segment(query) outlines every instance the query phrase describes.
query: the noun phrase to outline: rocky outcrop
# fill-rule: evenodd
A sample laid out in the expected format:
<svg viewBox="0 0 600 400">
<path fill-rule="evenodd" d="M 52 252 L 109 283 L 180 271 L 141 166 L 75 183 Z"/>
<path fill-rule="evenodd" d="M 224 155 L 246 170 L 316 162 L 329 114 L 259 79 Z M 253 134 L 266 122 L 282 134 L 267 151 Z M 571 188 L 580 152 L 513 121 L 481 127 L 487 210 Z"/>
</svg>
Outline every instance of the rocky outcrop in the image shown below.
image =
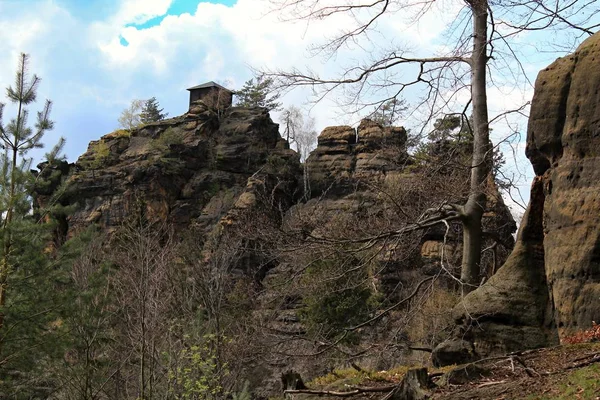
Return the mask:
<svg viewBox="0 0 600 400">
<path fill-rule="evenodd" d="M 232 108 L 221 118 L 198 102 L 186 115 L 146 125 L 130 132 L 122 130 L 103 136 L 100 140 L 91 142 L 86 153 L 70 166 L 61 165 L 61 173 L 68 176 L 64 191 L 60 196 L 60 202 L 65 205 L 77 205 L 67 219 L 70 235 L 91 224 L 96 224 L 108 230 L 118 227 L 130 216 L 142 211 L 146 218 L 171 223 L 181 229 L 193 224 L 207 231 L 231 210 L 250 206 L 260 175 L 283 172 L 291 181 L 293 188 L 280 185 L 279 190 L 295 190 L 295 180 L 300 171 L 298 156 L 279 135 L 277 124 L 273 123 L 265 109 Z M 43 207 L 53 196 L 60 180 L 53 171 L 57 168 L 40 165 L 41 174 L 48 183 L 37 190 L 37 201 Z M 294 198 L 291 192 L 288 203 Z M 254 175 L 254 181 L 248 181 Z"/>
<path fill-rule="evenodd" d="M 536 173 L 543 181 L 546 198 L 544 205 L 544 228 L 545 270 L 555 311 L 554 318 L 561 337 L 591 326 L 592 321 L 600 321 L 600 213 L 600 71 L 598 64 L 600 57 L 600 33 L 582 43 L 574 54 L 558 60 L 539 74 L 536 84 L 536 92 L 533 100 L 527 140 L 527 155 L 531 160 Z"/>
<path fill-rule="evenodd" d="M 437 227 L 372 245 L 372 254 L 360 261 L 358 256 L 320 250 L 304 242 L 307 236 L 349 238 L 382 233 L 417 220 L 425 208 L 438 206 L 449 199 L 459 201 L 464 198 L 463 184 L 468 182 L 468 168 L 446 172 L 453 177 L 435 177 L 440 186 L 427 179 L 440 174 L 423 174 L 423 165 L 412 165 L 406 149 L 407 132 L 402 128 L 381 126 L 370 120 L 362 121 L 357 130 L 347 126 L 326 128 L 319 137 L 318 146 L 307 159 L 308 187 L 304 185 L 298 156 L 279 135 L 278 129 L 264 109 L 232 107 L 219 116 L 199 101 L 185 115 L 151 124 L 129 131 L 119 130 L 94 141 L 75 164 L 41 164 L 35 201 L 42 207 L 55 203 L 72 208 L 71 212 L 60 215 L 59 242 L 94 223 L 110 233 L 130 219 L 142 215 L 150 221 L 160 221 L 174 226 L 178 235 L 193 227 L 194 240 L 206 247 L 210 245 L 209 237 L 221 237 L 228 245 L 229 233 L 242 243 L 231 277 L 249 286 L 253 302 L 247 313 L 253 324 L 261 327 L 259 337 L 253 337 L 253 344 L 262 347 L 261 362 L 245 366 L 256 372 L 263 394 L 270 396 L 278 391 L 280 371 L 293 368 L 309 377 L 334 365 L 323 363 L 317 372 L 318 358 L 283 356 L 282 354 L 309 354 L 320 351 L 319 344 L 308 340 L 298 340 L 307 330 L 299 311 L 304 305 L 301 291 L 288 283 L 300 278 L 306 269 L 304 256 L 323 255 L 319 261 L 348 263 L 347 268 L 365 263 L 373 269 L 369 284 L 387 304 L 406 297 L 423 278 L 439 275 L 443 260 L 446 270 L 455 273 L 460 262 L 461 224 Z M 486 230 L 496 232 L 506 248 L 511 248 L 514 222 L 491 180 L 490 194 L 484 218 Z M 361 329 L 360 334 L 374 341 L 396 339 L 405 329 L 396 317 L 387 319 L 386 326 Z M 449 291 L 454 290 L 454 280 L 445 272 L 435 281 Z M 389 363 L 396 362 L 404 350 L 400 346 L 387 356 Z M 488 259 L 483 262 L 490 271 L 492 262 Z M 362 360 L 377 365 L 378 360 Z M 504 255 L 493 258 L 503 262 Z"/>
<path fill-rule="evenodd" d="M 354 189 L 354 185 L 358 180 L 372 178 L 384 178 L 388 172 L 400 171 L 404 169 L 407 156 L 406 149 L 407 132 L 401 127 L 383 127 L 372 121 L 365 118 L 360 124 L 356 130 L 349 126 L 336 126 L 325 128 L 318 138 L 318 146 L 310 155 L 307 160 L 307 166 L 309 173 L 310 187 L 312 195 L 317 195 L 329 190 L 333 190 L 337 193 L 346 193 Z"/>
<path fill-rule="evenodd" d="M 535 348 L 558 342 L 552 316 L 552 308 L 544 270 L 544 254 L 543 209 L 544 200 L 543 181 L 538 177 L 533 182 L 530 203 L 523 217 L 514 249 L 504 264 L 494 276 L 480 288 L 468 294 L 455 309 L 452 316 L 459 323 L 454 337 L 439 345 L 433 353 L 433 361 L 438 365 L 458 364 L 490 354 L 501 354 L 525 348 Z"/>
<path fill-rule="evenodd" d="M 454 342 L 467 338 L 474 345 L 476 356 L 480 356 L 554 344 L 563 338 L 600 320 L 600 198 L 600 71 L 597 64 L 600 59 L 600 34 L 596 34 L 582 43 L 574 54 L 559 59 L 538 74 L 528 129 L 526 154 L 532 163 L 536 176 L 532 185 L 530 204 L 523 220 L 515 249 L 504 265 L 490 281 L 464 298 L 454 311 L 457 325 Z M 441 358 L 447 343 L 437 348 Z"/>
</svg>

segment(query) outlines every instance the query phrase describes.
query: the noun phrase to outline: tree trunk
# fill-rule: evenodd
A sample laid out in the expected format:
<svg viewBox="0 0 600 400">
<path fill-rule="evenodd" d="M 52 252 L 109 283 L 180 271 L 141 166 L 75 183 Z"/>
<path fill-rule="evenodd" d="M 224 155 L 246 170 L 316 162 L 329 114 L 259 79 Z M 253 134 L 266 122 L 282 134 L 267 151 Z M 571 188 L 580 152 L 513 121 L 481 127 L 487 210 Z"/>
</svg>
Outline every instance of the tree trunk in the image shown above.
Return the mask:
<svg viewBox="0 0 600 400">
<path fill-rule="evenodd" d="M 484 186 L 490 167 L 489 163 L 490 151 L 486 80 L 487 50 L 487 0 L 471 0 L 470 3 L 473 15 L 473 51 L 471 59 L 472 76 L 471 91 L 473 107 L 474 134 L 469 198 L 464 208 L 464 216 L 463 225 L 464 231 L 462 264 L 461 269 L 461 279 L 463 283 L 463 293 L 468 293 L 477 287 L 479 280 L 482 242 L 482 218 L 486 200 Z"/>
<path fill-rule="evenodd" d="M 430 394 L 428 390 L 429 384 L 429 380 L 427 368 L 420 368 L 408 370 L 400 384 L 391 396 L 390 400 L 424 400 L 430 398 Z"/>
</svg>

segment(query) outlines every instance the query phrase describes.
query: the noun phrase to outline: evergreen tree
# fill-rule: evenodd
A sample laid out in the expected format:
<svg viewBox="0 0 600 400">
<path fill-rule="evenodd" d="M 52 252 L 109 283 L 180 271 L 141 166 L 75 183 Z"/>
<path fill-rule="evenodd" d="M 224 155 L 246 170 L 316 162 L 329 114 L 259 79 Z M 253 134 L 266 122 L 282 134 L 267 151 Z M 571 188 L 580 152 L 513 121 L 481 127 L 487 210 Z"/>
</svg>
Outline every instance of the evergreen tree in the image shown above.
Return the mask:
<svg viewBox="0 0 600 400">
<path fill-rule="evenodd" d="M 386 102 L 381 104 L 370 116 L 371 119 L 376 122 L 385 127 L 391 126 L 398 121 L 401 116 L 403 112 L 407 110 L 407 107 L 403 99 L 399 100 L 394 98 Z"/>
<path fill-rule="evenodd" d="M 281 103 L 277 101 L 281 95 L 273 93 L 273 87 L 274 81 L 270 78 L 265 78 L 260 76 L 255 79 L 247 80 L 241 90 L 235 93 L 237 97 L 237 106 L 244 107 L 262 107 L 266 108 L 270 111 L 275 111 L 281 108 Z"/>
<path fill-rule="evenodd" d="M 447 168 L 469 168 L 469 161 L 472 153 L 473 137 L 472 127 L 474 122 L 472 117 L 467 118 L 463 115 L 455 114 L 451 114 L 436 120 L 434 123 L 434 128 L 428 135 L 428 142 L 420 144 L 415 155 L 415 159 L 419 162 L 425 162 L 438 166 L 438 170 L 443 173 Z M 508 189 L 512 184 L 503 174 L 501 170 L 506 162 L 503 154 L 498 147 L 493 147 L 490 170 L 498 187 L 504 190 Z M 492 147 L 491 141 L 489 146 Z M 443 165 L 446 167 L 439 167 Z"/>
<path fill-rule="evenodd" d="M 140 115 L 141 122 L 144 124 L 164 120 L 168 115 L 168 113 L 163 113 L 164 108 L 159 108 L 159 104 L 156 98 L 154 97 L 146 100 L 142 108 Z"/>
<path fill-rule="evenodd" d="M 0 146 L 4 152 L 0 156 L 0 398 L 44 398 L 43 392 L 48 388 L 44 367 L 50 358 L 61 356 L 57 353 L 61 347 L 53 343 L 60 335 L 53 334 L 58 330 L 57 319 L 57 309 L 60 303 L 57 297 L 66 281 L 64 276 L 50 258 L 52 225 L 47 213 L 32 213 L 30 190 L 36 178 L 31 171 L 31 158 L 27 157 L 30 150 L 42 147 L 41 141 L 44 134 L 54 127 L 50 118 L 51 102 L 47 99 L 42 110 L 37 113 L 37 123 L 32 127 L 28 125 L 29 112 L 26 107 L 35 101 L 40 78 L 28 73 L 28 56 L 21 53 L 14 86 L 7 87 L 7 97 L 17 110 L 16 116 L 4 126 L 1 116 L 4 104 L 0 104 Z M 55 162 L 60 160 L 59 154 L 63 141 L 47 156 Z"/>
<path fill-rule="evenodd" d="M 38 119 L 34 129 L 26 125 L 30 113 L 25 107 L 36 100 L 37 90 L 40 80 L 36 75 L 28 77 L 28 55 L 22 53 L 15 79 L 15 86 L 7 87 L 7 96 L 11 102 L 17 106 L 17 115 L 5 127 L 0 119 L 0 133 L 2 140 L 1 145 L 4 151 L 0 159 L 2 170 L 0 186 L 0 197 L 2 212 L 4 218 L 0 227 L 3 241 L 2 252 L 0 262 L 0 307 L 4 307 L 6 301 L 7 279 L 14 266 L 11 254 L 15 253 L 12 248 L 14 240 L 14 225 L 26 219 L 30 206 L 25 186 L 30 173 L 31 160 L 26 158 L 27 152 L 32 149 L 42 147 L 41 140 L 45 132 L 53 128 L 53 123 L 49 118 L 51 107 L 51 100 L 46 100 L 43 110 L 37 114 Z M 4 313 L 0 313 L 0 330 L 4 324 Z M 4 104 L 0 104 L 0 118 L 1 118 Z"/>
</svg>

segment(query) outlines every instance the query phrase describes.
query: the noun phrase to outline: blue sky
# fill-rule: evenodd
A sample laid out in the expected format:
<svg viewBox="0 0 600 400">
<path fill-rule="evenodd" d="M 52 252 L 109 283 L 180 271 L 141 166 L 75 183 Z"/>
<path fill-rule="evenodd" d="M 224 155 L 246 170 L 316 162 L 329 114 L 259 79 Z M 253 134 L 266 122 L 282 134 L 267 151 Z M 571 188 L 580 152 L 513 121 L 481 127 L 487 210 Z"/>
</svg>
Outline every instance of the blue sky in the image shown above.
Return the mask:
<svg viewBox="0 0 600 400">
<path fill-rule="evenodd" d="M 334 76 L 342 66 L 355 65 L 364 54 L 376 53 L 387 47 L 411 48 L 417 55 L 447 52 L 444 26 L 452 21 L 463 2 L 452 0 L 441 0 L 416 23 L 401 20 L 391 13 L 381 20 L 369 39 L 344 48 L 333 58 L 309 57 L 308 47 L 353 25 L 353 19 L 341 15 L 322 21 L 280 21 L 269 0 L 0 0 L 0 83 L 1 88 L 11 85 L 19 52 L 25 52 L 31 55 L 31 70 L 43 78 L 38 97 L 54 100 L 53 118 L 56 128 L 47 138 L 49 145 L 63 135 L 67 140 L 66 152 L 70 160 L 74 160 L 85 151 L 89 142 L 118 128 L 117 120 L 120 113 L 133 99 L 145 99 L 155 96 L 171 116 L 181 115 L 187 110 L 188 94 L 186 88 L 212 79 L 237 90 L 252 74 L 251 67 L 289 70 L 294 67 L 313 70 L 316 74 Z M 514 63 L 503 66 L 507 71 L 498 75 L 490 88 L 491 116 L 530 99 L 533 92 L 531 85 L 538 71 L 563 53 L 539 51 L 538 43 L 556 39 L 523 34 L 514 38 L 525 74 L 515 79 L 512 72 L 518 69 Z M 304 107 L 316 118 L 318 130 L 330 125 L 359 123 L 360 115 L 336 106 L 337 97 L 333 96 L 313 107 Z M 514 171 L 523 172 L 522 187 L 527 193 L 532 171 L 523 154 L 523 144 L 516 143 L 516 158 L 508 154 Z M 283 98 L 284 105 L 305 106 L 311 94 L 309 90 L 295 90 Z M 526 119 L 511 118 L 509 122 L 515 130 L 525 132 Z M 419 116 L 418 112 L 400 123 L 418 130 Z M 493 126 L 496 141 L 507 135 L 507 127 Z M 451 107 L 461 107 L 465 99 L 462 92 Z M 407 93 L 407 100 L 415 101 L 421 93 L 415 91 Z M 9 106 L 5 113 L 5 120 L 12 116 Z"/>
</svg>

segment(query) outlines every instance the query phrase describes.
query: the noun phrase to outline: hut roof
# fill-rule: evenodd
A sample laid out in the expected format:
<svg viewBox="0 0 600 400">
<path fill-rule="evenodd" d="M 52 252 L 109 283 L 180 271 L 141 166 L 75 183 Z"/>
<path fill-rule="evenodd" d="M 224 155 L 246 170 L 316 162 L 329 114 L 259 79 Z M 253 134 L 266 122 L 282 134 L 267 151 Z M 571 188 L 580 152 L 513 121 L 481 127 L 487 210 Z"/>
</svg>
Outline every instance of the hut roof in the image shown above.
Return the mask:
<svg viewBox="0 0 600 400">
<path fill-rule="evenodd" d="M 218 84 L 213 81 L 211 81 L 186 89 L 189 91 L 199 89 L 215 87 L 217 88 L 231 92 L 233 92 L 232 91 Z"/>
</svg>

